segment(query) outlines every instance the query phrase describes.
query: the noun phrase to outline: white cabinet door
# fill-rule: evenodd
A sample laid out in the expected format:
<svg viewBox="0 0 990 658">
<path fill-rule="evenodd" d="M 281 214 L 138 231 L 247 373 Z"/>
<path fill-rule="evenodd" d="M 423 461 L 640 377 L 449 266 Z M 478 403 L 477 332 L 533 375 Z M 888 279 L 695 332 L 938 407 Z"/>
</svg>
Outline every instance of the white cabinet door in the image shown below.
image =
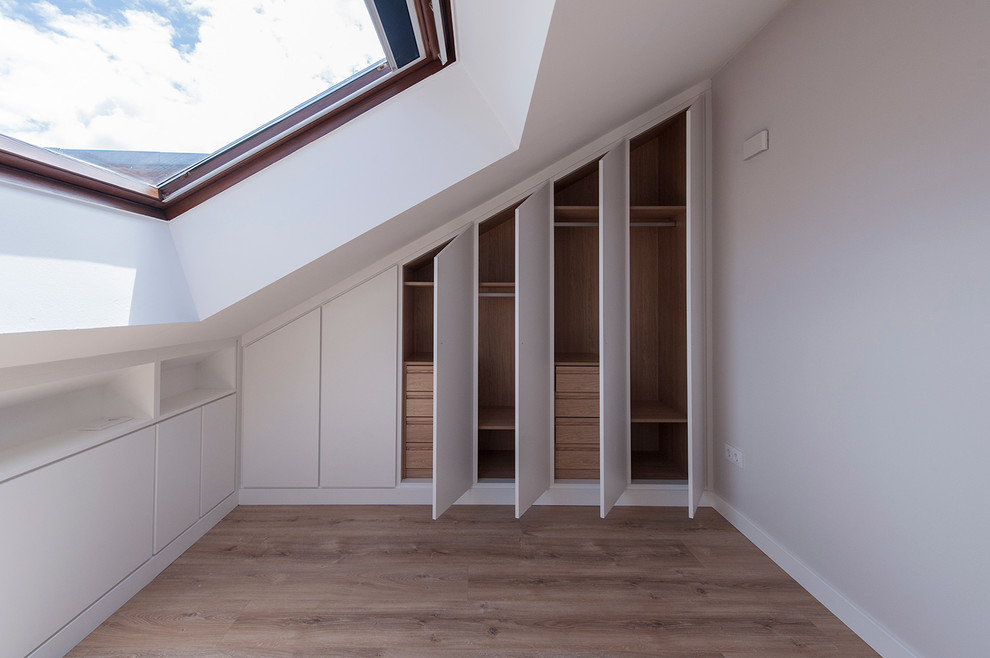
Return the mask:
<svg viewBox="0 0 990 658">
<path fill-rule="evenodd" d="M 398 314 L 398 287 L 397 268 L 392 268 L 328 303 L 323 308 L 322 389 L 320 483 L 322 487 L 395 487 L 397 446 L 396 429 Z"/>
<path fill-rule="evenodd" d="M 474 271 L 475 245 L 475 231 L 473 226 L 451 241 L 434 259 L 435 274 L 434 295 L 434 443 L 433 456 L 433 519 L 437 518 L 451 505 L 473 486 L 474 479 L 474 448 L 476 433 L 476 359 L 474 351 L 476 290 Z"/>
<path fill-rule="evenodd" d="M 554 419 L 553 414 L 554 368 L 552 315 L 553 309 L 553 202 L 551 185 L 547 183 L 517 208 L 515 220 L 516 284 L 515 414 L 516 442 L 515 450 L 516 468 L 515 504 L 517 519 L 549 488 L 553 480 Z"/>
<path fill-rule="evenodd" d="M 706 464 L 705 455 L 707 415 L 706 398 L 706 299 L 706 217 L 705 124 L 704 99 L 700 98 L 690 107 L 687 114 L 688 132 L 687 141 L 687 284 L 688 386 L 688 485 L 689 516 L 693 518 L 706 485 Z"/>
<path fill-rule="evenodd" d="M 2 525 L 0 551 L 0 655 L 24 657 L 152 556 L 153 545 L 155 428 L 145 429 L 0 484 L 0 518 Z"/>
<path fill-rule="evenodd" d="M 159 551 L 199 519 L 200 505 L 201 444 L 202 410 L 195 409 L 157 424 L 155 496 L 155 553 Z"/>
<path fill-rule="evenodd" d="M 320 409 L 320 309 L 315 310 L 243 348 L 242 386 L 241 487 L 284 487 L 301 488 L 318 486 Z"/>
<path fill-rule="evenodd" d="M 232 395 L 207 405 L 202 410 L 202 473 L 201 477 L 199 515 L 203 516 L 233 492 L 235 488 L 236 403 L 236 396 Z"/>
<path fill-rule="evenodd" d="M 629 141 L 624 140 L 601 159 L 599 171 L 600 223 L 599 229 L 600 383 L 600 506 L 603 519 L 626 489 L 630 481 L 629 318 Z"/>
</svg>

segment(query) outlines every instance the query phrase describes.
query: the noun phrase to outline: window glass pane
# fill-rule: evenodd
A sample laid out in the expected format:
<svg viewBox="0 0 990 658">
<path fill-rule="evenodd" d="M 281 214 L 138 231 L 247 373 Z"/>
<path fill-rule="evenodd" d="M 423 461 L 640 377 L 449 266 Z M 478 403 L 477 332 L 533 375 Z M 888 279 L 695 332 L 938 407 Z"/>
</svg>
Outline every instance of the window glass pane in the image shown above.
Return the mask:
<svg viewBox="0 0 990 658">
<path fill-rule="evenodd" d="M 386 59 L 364 0 L 0 0 L 0 133 L 123 172 L 147 182 L 158 183 L 337 84 Z"/>
</svg>

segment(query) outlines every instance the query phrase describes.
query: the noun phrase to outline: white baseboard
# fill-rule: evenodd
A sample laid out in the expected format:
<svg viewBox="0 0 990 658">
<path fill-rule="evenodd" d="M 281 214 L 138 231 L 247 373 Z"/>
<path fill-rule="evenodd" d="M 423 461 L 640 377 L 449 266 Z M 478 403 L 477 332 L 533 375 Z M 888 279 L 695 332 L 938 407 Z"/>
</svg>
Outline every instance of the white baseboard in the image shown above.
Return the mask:
<svg viewBox="0 0 990 658">
<path fill-rule="evenodd" d="M 432 505 L 432 483 L 428 480 L 414 482 L 405 481 L 395 488 L 247 488 L 239 490 L 240 505 Z M 687 507 L 687 486 L 679 484 L 632 484 L 616 503 L 620 506 L 658 506 Z M 560 482 L 555 484 L 536 501 L 535 505 L 600 506 L 600 492 L 597 482 Z M 456 501 L 458 505 L 514 505 L 514 486 L 512 482 L 480 482 Z M 704 498 L 702 504 L 709 505 Z"/>
<path fill-rule="evenodd" d="M 432 505 L 432 486 L 429 480 L 421 482 L 410 483 L 404 482 L 393 488 L 244 488 L 239 491 L 240 505 Z"/>
<path fill-rule="evenodd" d="M 164 570 L 238 505 L 238 493 L 235 491 L 163 549 L 141 565 L 128 576 L 86 609 L 30 654 L 28 658 L 60 658 L 73 648 Z"/>
<path fill-rule="evenodd" d="M 713 508 L 829 610 L 884 658 L 916 658 L 921 655 L 909 647 L 825 580 L 746 516 L 715 494 L 706 492 Z"/>
</svg>

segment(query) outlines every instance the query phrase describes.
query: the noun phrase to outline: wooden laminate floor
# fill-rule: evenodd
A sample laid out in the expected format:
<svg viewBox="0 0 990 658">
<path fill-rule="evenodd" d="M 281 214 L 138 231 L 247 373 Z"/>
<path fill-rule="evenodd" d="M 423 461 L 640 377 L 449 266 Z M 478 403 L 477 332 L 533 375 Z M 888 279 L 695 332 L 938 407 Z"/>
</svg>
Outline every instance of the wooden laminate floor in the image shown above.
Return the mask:
<svg viewBox="0 0 990 658">
<path fill-rule="evenodd" d="M 74 657 L 157 656 L 726 656 L 876 655 L 864 643 L 713 510 L 701 509 L 694 521 L 675 508 L 616 508 L 604 520 L 590 507 L 534 507 L 519 521 L 508 507 L 454 507 L 437 522 L 425 507 L 265 507 L 239 507 L 71 652 Z"/>
</svg>

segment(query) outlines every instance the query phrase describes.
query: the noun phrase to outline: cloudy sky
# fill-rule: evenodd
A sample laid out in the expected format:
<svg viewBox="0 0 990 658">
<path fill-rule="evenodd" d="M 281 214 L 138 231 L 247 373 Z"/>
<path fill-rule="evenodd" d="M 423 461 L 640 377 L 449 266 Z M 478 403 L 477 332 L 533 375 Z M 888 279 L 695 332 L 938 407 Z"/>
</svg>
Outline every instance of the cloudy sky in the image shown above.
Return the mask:
<svg viewBox="0 0 990 658">
<path fill-rule="evenodd" d="M 54 0 L 48 2 L 0 0 L 0 133 L 40 146 L 74 149 L 105 149 L 211 153 L 384 57 L 363 0 Z"/>
</svg>

